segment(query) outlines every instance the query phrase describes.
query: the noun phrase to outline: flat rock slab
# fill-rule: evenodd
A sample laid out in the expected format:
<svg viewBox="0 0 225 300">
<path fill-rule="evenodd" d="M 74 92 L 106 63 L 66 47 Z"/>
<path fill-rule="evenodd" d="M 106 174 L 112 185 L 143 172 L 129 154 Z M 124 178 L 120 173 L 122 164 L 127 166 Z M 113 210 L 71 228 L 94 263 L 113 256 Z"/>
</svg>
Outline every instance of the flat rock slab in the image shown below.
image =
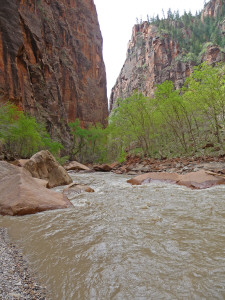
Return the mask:
<svg viewBox="0 0 225 300">
<path fill-rule="evenodd" d="M 158 181 L 162 182 L 166 182 L 174 184 L 176 184 L 188 187 L 194 189 L 203 189 L 211 187 L 216 185 L 225 184 L 225 176 L 222 176 L 218 174 L 213 174 L 204 170 L 200 170 L 202 171 L 188 173 L 184 175 L 181 175 L 176 173 L 156 172 L 148 173 L 141 175 L 135 177 L 127 181 L 129 183 L 133 185 L 140 185 L 144 184 Z"/>
<path fill-rule="evenodd" d="M 25 169 L 20 167 L 14 166 L 6 162 L 0 162 L 0 214 L 5 215 L 21 215 L 32 214 L 48 210 L 61 209 L 70 207 L 72 205 L 66 196 L 60 193 L 45 188 L 46 182 L 38 180 L 32 177 L 30 173 Z"/>
</svg>

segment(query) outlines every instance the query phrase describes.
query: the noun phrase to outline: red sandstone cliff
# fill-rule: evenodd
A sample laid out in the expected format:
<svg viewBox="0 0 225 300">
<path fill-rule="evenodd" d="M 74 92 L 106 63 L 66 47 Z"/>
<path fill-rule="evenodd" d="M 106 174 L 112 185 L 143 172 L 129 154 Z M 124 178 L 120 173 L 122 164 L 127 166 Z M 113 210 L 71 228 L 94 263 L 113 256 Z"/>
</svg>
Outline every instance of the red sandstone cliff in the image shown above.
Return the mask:
<svg viewBox="0 0 225 300">
<path fill-rule="evenodd" d="M 132 92 L 136 89 L 145 95 L 151 97 L 154 93 L 155 85 L 163 82 L 166 80 L 172 80 L 177 88 L 182 86 L 186 78 L 190 73 L 193 66 L 190 62 L 184 63 L 180 61 L 175 61 L 180 52 L 178 42 L 172 40 L 169 35 L 160 36 L 156 26 L 150 25 L 146 22 L 141 25 L 135 25 L 133 29 L 132 38 L 128 45 L 127 57 L 120 74 L 114 87 L 113 87 L 110 99 L 110 110 L 112 110 L 117 98 L 125 98 L 132 94 Z"/>
<path fill-rule="evenodd" d="M 9 100 L 22 107 L 24 111 L 30 113 L 45 122 L 48 129 L 51 134 L 65 140 L 69 140 L 67 129 L 67 122 L 78 118 L 85 124 L 92 122 L 100 122 L 104 124 L 108 113 L 106 90 L 106 81 L 105 68 L 102 56 L 102 39 L 95 6 L 93 0 L 2 0 L 0 4 L 0 102 L 4 102 Z"/>
</svg>

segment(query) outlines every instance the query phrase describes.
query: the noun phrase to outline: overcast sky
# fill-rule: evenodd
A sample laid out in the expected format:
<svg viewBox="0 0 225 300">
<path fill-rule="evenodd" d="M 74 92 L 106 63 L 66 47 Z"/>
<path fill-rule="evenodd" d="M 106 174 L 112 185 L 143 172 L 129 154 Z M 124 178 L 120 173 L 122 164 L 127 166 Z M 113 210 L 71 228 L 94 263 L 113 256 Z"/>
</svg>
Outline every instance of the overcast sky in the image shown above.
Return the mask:
<svg viewBox="0 0 225 300">
<path fill-rule="evenodd" d="M 112 0 L 114 1 L 106 0 L 94 0 L 97 10 L 101 30 L 103 38 L 103 54 L 106 67 L 108 96 L 109 97 L 112 88 L 115 83 L 117 78 L 124 63 L 126 56 L 127 45 L 131 37 L 133 25 L 136 23 L 136 18 L 146 20 L 148 14 L 150 17 L 157 14 L 161 15 L 162 9 L 166 12 L 170 7 L 172 11 L 179 10 L 181 14 L 184 10 L 188 11 L 190 10 L 194 13 L 202 9 L 204 5 L 204 0 L 154 0 Z"/>
</svg>

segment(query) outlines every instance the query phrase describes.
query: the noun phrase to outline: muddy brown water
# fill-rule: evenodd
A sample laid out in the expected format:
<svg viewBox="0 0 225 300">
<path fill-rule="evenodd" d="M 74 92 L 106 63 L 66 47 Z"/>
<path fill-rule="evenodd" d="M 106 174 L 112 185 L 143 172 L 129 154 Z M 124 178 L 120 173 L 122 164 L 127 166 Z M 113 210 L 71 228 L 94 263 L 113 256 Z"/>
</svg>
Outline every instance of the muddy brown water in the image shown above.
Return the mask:
<svg viewBox="0 0 225 300">
<path fill-rule="evenodd" d="M 88 194 L 72 195 L 74 207 L 66 210 L 59 210 L 21 217 L 0 217 L 0 226 L 8 228 L 11 238 L 19 244 L 30 263 L 39 276 L 41 280 L 48 288 L 54 300 L 99 300 L 118 299 L 122 300 L 175 299 L 225 299 L 225 185 L 199 191 L 194 191 L 187 188 L 174 185 L 158 183 L 140 186 L 132 186 L 126 183 L 128 176 L 102 173 L 86 174 L 76 174 L 71 174 L 75 182 L 89 184 L 96 192 Z"/>
</svg>

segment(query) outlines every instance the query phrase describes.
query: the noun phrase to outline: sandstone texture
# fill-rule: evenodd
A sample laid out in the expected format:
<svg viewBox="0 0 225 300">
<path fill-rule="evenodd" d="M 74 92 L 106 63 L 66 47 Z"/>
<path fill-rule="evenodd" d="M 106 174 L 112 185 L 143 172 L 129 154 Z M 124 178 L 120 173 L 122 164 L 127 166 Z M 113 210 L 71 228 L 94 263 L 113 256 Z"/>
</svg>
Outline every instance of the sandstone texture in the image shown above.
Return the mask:
<svg viewBox="0 0 225 300">
<path fill-rule="evenodd" d="M 51 188 L 62 185 L 67 185 L 73 182 L 71 178 L 67 173 L 65 169 L 59 164 L 50 152 L 46 150 L 42 150 L 34 155 L 24 164 L 24 168 L 29 171 L 34 178 L 37 178 L 47 180 L 47 188 Z"/>
<path fill-rule="evenodd" d="M 44 122 L 52 137 L 60 138 L 65 144 L 70 138 L 68 132 L 67 123 L 79 118 L 83 126 L 92 123 L 101 122 L 103 125 L 108 114 L 106 88 L 106 81 L 105 68 L 102 56 L 102 39 L 95 6 L 93 0 L 58 0 L 54 1 L 46 0 L 3 0 L 0 6 L 0 104 L 10 100 L 26 112 L 34 116 L 39 120 Z"/>
<path fill-rule="evenodd" d="M 219 13 L 221 10 L 222 5 L 224 5 L 225 3 L 225 1 L 223 0 L 210 0 L 205 6 L 202 12 L 201 16 L 201 20 L 203 21 L 205 17 L 211 17 L 216 18 Z"/>
<path fill-rule="evenodd" d="M 127 55 L 126 60 L 110 96 L 110 111 L 114 108 L 116 99 L 121 98 L 123 99 L 131 95 L 135 89 L 141 92 L 146 96 L 152 97 L 154 95 L 155 85 L 163 82 L 166 80 L 172 80 L 177 88 L 179 88 L 183 85 L 186 78 L 192 70 L 194 64 L 190 62 L 184 63 L 175 59 L 180 53 L 179 44 L 168 35 L 160 36 L 157 27 L 144 22 L 143 24 L 134 26 L 131 39 L 128 45 Z"/>
<path fill-rule="evenodd" d="M 70 170 L 79 171 L 90 171 L 92 170 L 88 167 L 76 161 L 73 161 L 71 162 L 67 165 L 64 166 L 65 170 L 70 171 Z"/>
<path fill-rule="evenodd" d="M 182 175 L 175 173 L 168 173 L 162 172 L 154 173 L 148 173 L 137 176 L 127 181 L 129 183 L 133 185 L 139 185 L 153 182 L 158 181 L 176 184 L 188 187 L 194 189 L 205 189 L 216 185 L 225 184 L 225 176 L 205 171 L 206 170 L 199 170 L 201 171 L 193 172 Z"/>
<path fill-rule="evenodd" d="M 0 164 L 0 214 L 5 215 L 21 215 L 32 214 L 48 210 L 68 208 L 73 205 L 69 201 L 65 195 L 46 189 L 43 185 L 36 181 L 26 169 L 19 167 L 13 165 L 2 161 Z"/>
</svg>

